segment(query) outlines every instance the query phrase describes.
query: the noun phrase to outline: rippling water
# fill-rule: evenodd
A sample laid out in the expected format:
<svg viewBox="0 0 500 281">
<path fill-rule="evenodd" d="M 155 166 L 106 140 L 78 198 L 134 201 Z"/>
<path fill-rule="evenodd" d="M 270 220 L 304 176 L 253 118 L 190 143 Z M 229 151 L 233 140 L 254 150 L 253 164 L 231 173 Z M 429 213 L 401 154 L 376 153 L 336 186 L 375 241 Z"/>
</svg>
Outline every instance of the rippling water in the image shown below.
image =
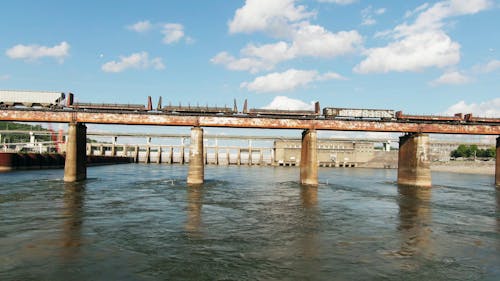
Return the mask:
<svg viewBox="0 0 500 281">
<path fill-rule="evenodd" d="M 206 167 L 206 184 L 201 188 L 186 188 L 187 166 L 131 164 L 88 168 L 89 179 L 82 184 L 64 184 L 62 170 L 27 171 L 0 174 L 0 280 L 500 280 L 500 190 L 495 189 L 492 176 L 433 173 L 433 188 L 429 189 L 397 187 L 395 170 L 347 169 L 320 169 L 320 187 L 308 188 L 298 185 L 298 168 L 245 167 Z"/>
</svg>

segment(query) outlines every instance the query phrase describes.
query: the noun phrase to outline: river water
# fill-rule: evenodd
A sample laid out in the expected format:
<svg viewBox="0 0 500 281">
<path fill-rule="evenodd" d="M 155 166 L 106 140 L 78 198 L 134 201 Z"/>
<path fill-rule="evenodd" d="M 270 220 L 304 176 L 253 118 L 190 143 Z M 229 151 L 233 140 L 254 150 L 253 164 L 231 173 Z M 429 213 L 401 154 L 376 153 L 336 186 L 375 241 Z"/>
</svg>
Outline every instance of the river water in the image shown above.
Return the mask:
<svg viewBox="0 0 500 281">
<path fill-rule="evenodd" d="M 320 168 L 320 186 L 316 188 L 301 187 L 298 183 L 299 169 L 292 167 L 207 166 L 205 174 L 206 182 L 202 188 L 186 188 L 187 165 L 128 164 L 88 168 L 89 179 L 80 184 L 64 184 L 62 170 L 21 171 L 0 175 L 0 280 L 500 280 L 500 190 L 495 189 L 492 176 L 433 173 L 433 187 L 429 189 L 400 187 L 395 183 L 396 170 Z"/>
</svg>

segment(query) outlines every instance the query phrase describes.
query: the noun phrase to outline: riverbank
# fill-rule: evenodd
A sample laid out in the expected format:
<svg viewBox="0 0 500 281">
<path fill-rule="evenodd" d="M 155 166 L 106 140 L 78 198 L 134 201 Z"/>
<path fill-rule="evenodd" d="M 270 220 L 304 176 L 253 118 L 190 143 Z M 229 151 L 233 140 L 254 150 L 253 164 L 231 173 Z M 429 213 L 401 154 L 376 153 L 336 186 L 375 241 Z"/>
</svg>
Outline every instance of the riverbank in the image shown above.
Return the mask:
<svg viewBox="0 0 500 281">
<path fill-rule="evenodd" d="M 491 175 L 495 175 L 495 161 L 451 161 L 447 162 L 431 162 L 431 171 L 447 172 L 467 174 L 478 174 Z"/>
</svg>

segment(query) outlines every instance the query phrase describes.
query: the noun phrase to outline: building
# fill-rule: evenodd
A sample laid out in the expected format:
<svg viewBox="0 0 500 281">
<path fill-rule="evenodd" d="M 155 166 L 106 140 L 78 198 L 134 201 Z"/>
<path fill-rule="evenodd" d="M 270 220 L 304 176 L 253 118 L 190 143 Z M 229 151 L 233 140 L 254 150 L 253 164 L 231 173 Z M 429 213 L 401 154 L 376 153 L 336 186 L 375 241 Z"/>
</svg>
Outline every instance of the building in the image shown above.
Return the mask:
<svg viewBox="0 0 500 281">
<path fill-rule="evenodd" d="M 318 140 L 318 161 L 320 166 L 325 167 L 355 167 L 370 160 L 374 157 L 374 143 L 372 142 L 328 140 Z M 274 140 L 274 165 L 283 166 L 300 166 L 301 150 L 301 140 Z"/>
</svg>

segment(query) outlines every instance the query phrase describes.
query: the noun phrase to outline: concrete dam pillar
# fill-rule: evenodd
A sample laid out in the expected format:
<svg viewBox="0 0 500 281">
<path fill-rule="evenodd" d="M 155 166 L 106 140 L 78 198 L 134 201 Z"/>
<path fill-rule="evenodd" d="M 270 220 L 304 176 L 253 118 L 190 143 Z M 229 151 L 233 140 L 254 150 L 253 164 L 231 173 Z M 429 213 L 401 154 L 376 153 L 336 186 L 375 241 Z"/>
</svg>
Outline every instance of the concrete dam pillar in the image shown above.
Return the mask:
<svg viewBox="0 0 500 281">
<path fill-rule="evenodd" d="M 204 164 L 203 133 L 203 129 L 199 127 L 195 127 L 191 129 L 191 140 L 189 152 L 189 168 L 187 180 L 188 185 L 196 185 L 203 184 L 204 180 Z"/>
<path fill-rule="evenodd" d="M 69 124 L 68 133 L 68 139 L 66 149 L 65 163 L 64 170 L 64 182 L 74 182 L 83 180 L 87 178 L 86 167 L 86 126 L 82 123 L 73 122 Z"/>
<path fill-rule="evenodd" d="M 300 169 L 300 180 L 301 184 L 306 185 L 318 186 L 318 165 L 317 142 L 317 131 L 309 129 L 302 132 L 302 138 L 301 152 Z"/>
<path fill-rule="evenodd" d="M 495 183 L 497 187 L 500 187 L 500 138 L 499 136 L 496 140 L 496 164 Z"/>
<path fill-rule="evenodd" d="M 431 187 L 432 184 L 431 179 L 431 175 L 429 153 L 429 136 L 424 134 L 416 133 L 414 134 L 408 134 L 401 137 L 399 141 L 398 176 L 398 184 L 415 186 L 426 187 Z"/>
</svg>

